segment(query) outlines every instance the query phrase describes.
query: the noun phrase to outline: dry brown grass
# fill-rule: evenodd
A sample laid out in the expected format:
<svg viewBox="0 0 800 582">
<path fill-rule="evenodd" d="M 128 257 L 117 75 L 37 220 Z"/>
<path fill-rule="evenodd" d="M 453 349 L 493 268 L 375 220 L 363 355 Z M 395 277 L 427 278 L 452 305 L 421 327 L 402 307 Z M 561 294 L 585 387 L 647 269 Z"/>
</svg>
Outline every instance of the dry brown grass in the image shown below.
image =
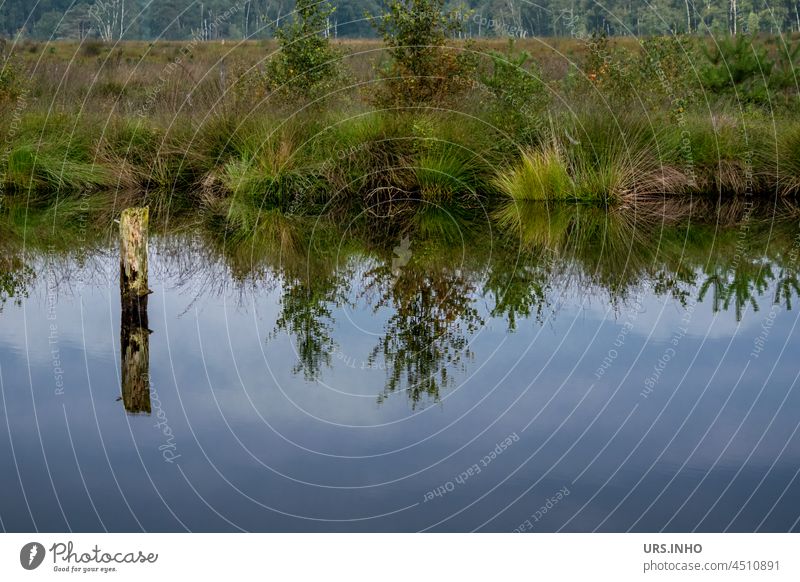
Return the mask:
<svg viewBox="0 0 800 582">
<path fill-rule="evenodd" d="M 189 41 L 128 41 L 107 45 L 96 41 L 63 41 L 44 43 L 27 42 L 16 46 L 13 55 L 14 60 L 22 63 L 34 100 L 42 105 L 63 110 L 87 109 L 93 112 L 136 113 L 144 108 L 149 116 L 170 115 L 181 109 L 208 109 L 234 89 L 234 83 L 240 77 L 263 72 L 265 61 L 279 48 L 275 40 L 263 41 L 220 41 L 196 43 Z M 586 51 L 586 43 L 577 39 L 524 39 L 517 42 L 517 48 L 531 53 L 547 77 L 559 78 L 565 74 L 570 64 L 581 59 Z M 356 83 L 364 83 L 375 78 L 375 69 L 387 55 L 385 46 L 378 39 L 353 39 L 334 42 Z M 470 50 L 506 50 L 507 42 L 501 39 L 479 39 Z M 635 48 L 635 39 L 616 39 L 615 43 Z M 461 42 L 455 42 L 456 47 L 466 46 Z"/>
</svg>

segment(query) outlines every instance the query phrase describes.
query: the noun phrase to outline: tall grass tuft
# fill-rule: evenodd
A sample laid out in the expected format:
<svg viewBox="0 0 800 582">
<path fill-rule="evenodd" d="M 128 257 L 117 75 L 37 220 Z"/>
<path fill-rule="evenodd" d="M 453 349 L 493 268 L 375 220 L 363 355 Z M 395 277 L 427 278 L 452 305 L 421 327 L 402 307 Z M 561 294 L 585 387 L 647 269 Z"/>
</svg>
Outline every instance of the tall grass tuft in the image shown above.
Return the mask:
<svg viewBox="0 0 800 582">
<path fill-rule="evenodd" d="M 221 175 L 221 181 L 233 197 L 260 207 L 289 209 L 296 198 L 313 193 L 318 187 L 318 178 L 303 163 L 304 159 L 298 147 L 297 138 L 288 132 L 275 132 L 268 136 L 264 142 L 245 141 L 235 156 L 225 163 Z"/>
<path fill-rule="evenodd" d="M 465 205 L 470 205 L 470 201 L 480 192 L 484 190 L 484 181 L 485 171 L 474 153 L 459 145 L 445 142 L 438 142 L 420 155 L 414 162 L 414 173 L 419 189 L 419 193 L 422 200 L 439 204 L 447 204 L 457 201 Z"/>
<path fill-rule="evenodd" d="M 517 201 L 537 201 L 553 199 L 564 200 L 576 197 L 575 185 L 570 175 L 567 161 L 558 144 L 552 143 L 542 149 L 536 150 L 525 150 L 521 152 L 521 157 L 516 165 L 500 171 L 493 180 L 493 184 L 503 193 Z"/>
<path fill-rule="evenodd" d="M 644 195 L 661 194 L 676 186 L 665 180 L 669 173 L 664 172 L 664 163 L 660 151 L 661 134 L 653 129 L 643 118 L 613 115 L 594 110 L 582 114 L 576 121 L 574 132 L 575 138 L 565 138 L 561 141 L 567 148 L 577 199 L 584 200 L 610 202 Z"/>
<path fill-rule="evenodd" d="M 34 142 L 17 143 L 9 154 L 7 159 L 6 178 L 12 188 L 22 190 L 51 191 L 73 191 L 102 188 L 112 186 L 113 179 L 109 169 L 94 163 L 75 148 L 63 143 L 42 144 Z"/>
<path fill-rule="evenodd" d="M 800 124 L 795 123 L 779 135 L 777 141 L 777 165 L 771 173 L 774 177 L 771 181 L 775 183 L 777 193 L 781 195 L 796 196 L 800 193 Z"/>
</svg>

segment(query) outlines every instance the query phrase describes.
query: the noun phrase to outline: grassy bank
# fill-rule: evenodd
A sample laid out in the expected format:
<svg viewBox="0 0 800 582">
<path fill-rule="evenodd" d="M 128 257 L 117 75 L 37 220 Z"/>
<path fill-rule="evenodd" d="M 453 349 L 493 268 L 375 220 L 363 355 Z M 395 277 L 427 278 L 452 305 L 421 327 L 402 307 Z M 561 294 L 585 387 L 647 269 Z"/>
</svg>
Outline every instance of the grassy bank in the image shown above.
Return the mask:
<svg viewBox="0 0 800 582">
<path fill-rule="evenodd" d="M 149 203 L 157 214 L 194 213 L 234 237 L 267 227 L 264 216 L 340 216 L 361 212 L 376 217 L 415 216 L 421 227 L 439 228 L 436 211 L 474 217 L 486 212 L 509 226 L 526 214 L 520 208 L 532 201 L 557 200 L 620 205 L 664 196 L 747 197 L 770 200 L 795 196 L 800 190 L 800 121 L 795 113 L 798 98 L 777 38 L 761 38 L 719 49 L 728 70 L 738 65 L 737 82 L 722 82 L 706 41 L 573 39 L 529 40 L 507 48 L 498 42 L 447 45 L 442 52 L 472 59 L 469 77 L 449 77 L 447 92 L 412 103 L 376 100 L 388 80 L 380 72 L 387 58 L 386 47 L 377 41 L 352 41 L 335 46 L 347 80 L 320 96 L 295 99 L 267 83 L 265 68 L 277 52 L 271 43 L 222 44 L 126 43 L 111 46 L 95 42 L 18 45 L 4 56 L 0 132 L 3 137 L 0 172 L 5 208 L 75 204 L 88 191 L 114 191 L 118 205 Z M 746 59 L 747 50 L 762 55 L 756 65 L 771 64 L 762 91 Z"/>
</svg>

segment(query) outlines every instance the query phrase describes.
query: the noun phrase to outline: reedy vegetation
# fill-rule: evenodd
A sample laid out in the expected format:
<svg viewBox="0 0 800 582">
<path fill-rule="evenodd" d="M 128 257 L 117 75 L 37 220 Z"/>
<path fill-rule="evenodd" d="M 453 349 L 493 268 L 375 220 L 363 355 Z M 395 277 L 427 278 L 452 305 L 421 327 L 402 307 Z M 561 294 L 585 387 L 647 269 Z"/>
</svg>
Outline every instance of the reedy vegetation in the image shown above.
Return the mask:
<svg viewBox="0 0 800 582">
<path fill-rule="evenodd" d="M 436 0 L 394 2 L 376 25 L 385 43 L 345 43 L 334 46 L 320 35 L 326 4 L 303 3 L 298 17 L 278 32 L 279 48 L 253 43 L 225 48 L 213 43 L 195 45 L 186 55 L 179 45 L 135 43 L 116 45 L 37 45 L 4 54 L 0 82 L 0 128 L 4 136 L 0 178 L 9 197 L 45 206 L 91 189 L 119 192 L 119 201 L 151 204 L 156 212 L 196 212 L 232 236 L 267 227 L 277 217 L 364 212 L 373 216 L 416 216 L 419 224 L 444 224 L 431 216 L 437 212 L 461 215 L 508 200 L 494 215 L 512 225 L 525 214 L 516 207 L 531 200 L 556 199 L 611 204 L 665 195 L 794 196 L 800 189 L 800 122 L 792 114 L 799 101 L 794 71 L 800 46 L 745 36 L 722 40 L 712 48 L 706 38 L 553 40 L 554 49 L 531 41 L 525 47 L 453 43 L 446 40 L 460 22 Z"/>
</svg>

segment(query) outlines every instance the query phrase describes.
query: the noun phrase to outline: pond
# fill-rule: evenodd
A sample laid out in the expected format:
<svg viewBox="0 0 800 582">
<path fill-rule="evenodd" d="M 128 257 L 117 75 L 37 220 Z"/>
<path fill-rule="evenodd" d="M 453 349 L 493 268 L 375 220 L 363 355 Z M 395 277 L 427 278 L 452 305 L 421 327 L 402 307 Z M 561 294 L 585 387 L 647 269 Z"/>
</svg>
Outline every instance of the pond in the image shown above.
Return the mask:
<svg viewBox="0 0 800 582">
<path fill-rule="evenodd" d="M 621 209 L 548 206 L 521 209 L 517 230 L 453 221 L 424 229 L 309 223 L 277 227 L 262 241 L 213 243 L 203 233 L 156 228 L 151 237 L 148 319 L 135 329 L 120 329 L 119 258 L 112 225 L 93 237 L 58 244 L 4 237 L 0 326 L 0 464 L 0 522 L 6 531 L 787 531 L 800 529 L 800 405 L 797 321 L 799 216 L 793 209 L 754 211 L 746 206 L 690 209 L 677 221 Z"/>
</svg>

